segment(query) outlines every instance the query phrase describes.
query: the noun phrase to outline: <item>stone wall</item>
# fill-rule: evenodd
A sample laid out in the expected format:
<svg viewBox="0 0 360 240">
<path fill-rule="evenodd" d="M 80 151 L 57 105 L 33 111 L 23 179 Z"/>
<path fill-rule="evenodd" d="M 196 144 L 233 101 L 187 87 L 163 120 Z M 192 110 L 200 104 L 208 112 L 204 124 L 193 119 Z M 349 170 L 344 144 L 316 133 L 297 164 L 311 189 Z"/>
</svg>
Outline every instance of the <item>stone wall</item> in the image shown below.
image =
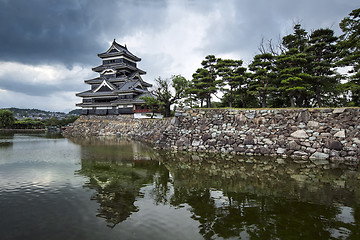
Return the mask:
<svg viewBox="0 0 360 240">
<path fill-rule="evenodd" d="M 223 152 L 235 154 L 260 155 L 270 155 L 315 160 L 316 164 L 326 164 L 330 162 L 343 163 L 354 166 L 358 165 L 360 156 L 360 108 L 344 108 L 340 109 L 290 109 L 248 110 L 220 109 L 193 109 L 177 112 L 175 118 L 157 120 L 153 119 L 136 119 L 126 116 L 81 116 L 65 134 L 74 136 L 81 135 L 115 135 L 124 136 L 139 140 L 150 142 L 161 148 L 171 148 L 177 150 L 215 152 Z"/>
<path fill-rule="evenodd" d="M 79 117 L 72 125 L 63 132 L 63 135 L 67 137 L 102 136 L 112 135 L 126 137 L 151 143 L 158 142 L 163 137 L 163 132 L 172 127 L 170 118 L 164 119 L 136 119 L 129 115 L 109 115 L 105 116 L 85 115 Z"/>
</svg>

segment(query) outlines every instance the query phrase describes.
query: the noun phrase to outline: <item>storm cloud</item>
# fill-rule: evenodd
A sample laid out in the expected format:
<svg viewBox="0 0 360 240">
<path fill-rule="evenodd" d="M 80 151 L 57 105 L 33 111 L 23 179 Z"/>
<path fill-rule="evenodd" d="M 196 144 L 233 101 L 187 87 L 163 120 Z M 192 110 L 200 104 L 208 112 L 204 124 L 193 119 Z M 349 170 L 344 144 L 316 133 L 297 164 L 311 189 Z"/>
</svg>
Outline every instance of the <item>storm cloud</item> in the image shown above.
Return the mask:
<svg viewBox="0 0 360 240">
<path fill-rule="evenodd" d="M 281 36 L 291 33 L 293 24 L 299 21 L 308 32 L 321 27 L 330 27 L 340 34 L 338 23 L 359 5 L 357 0 L 307 0 L 299 1 L 289 0 L 259 1 L 245 0 L 238 1 L 234 0 L 215 1 L 201 0 L 64 0 L 0 0 L 0 107 L 41 107 L 46 110 L 67 111 L 73 109 L 77 100 L 74 93 L 89 89 L 83 80 L 98 76 L 90 70 L 101 63 L 96 53 L 105 52 L 114 38 L 121 44 L 126 44 L 130 51 L 143 59 L 138 66 L 146 71 L 145 80 L 151 82 L 158 76 L 168 77 L 174 74 L 181 74 L 188 78 L 200 65 L 201 61 L 206 55 L 214 54 L 218 57 L 231 57 L 249 62 L 254 55 L 258 53 L 258 47 L 262 38 L 277 40 Z"/>
</svg>

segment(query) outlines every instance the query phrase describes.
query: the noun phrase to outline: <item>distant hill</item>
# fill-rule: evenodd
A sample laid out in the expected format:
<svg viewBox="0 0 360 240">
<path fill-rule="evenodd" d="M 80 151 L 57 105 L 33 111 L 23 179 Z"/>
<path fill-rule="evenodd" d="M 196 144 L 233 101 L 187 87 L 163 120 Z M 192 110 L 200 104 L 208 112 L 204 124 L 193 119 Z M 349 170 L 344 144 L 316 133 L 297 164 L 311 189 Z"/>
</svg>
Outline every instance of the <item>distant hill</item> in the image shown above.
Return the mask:
<svg viewBox="0 0 360 240">
<path fill-rule="evenodd" d="M 47 111 L 36 109 L 25 109 L 15 108 L 11 107 L 13 108 L 5 108 L 3 109 L 7 109 L 11 111 L 15 114 L 22 114 L 20 115 L 29 114 L 46 114 L 53 113 L 62 114 L 66 114 L 62 112 L 55 112 Z"/>
<path fill-rule="evenodd" d="M 75 109 L 71 111 L 67 114 L 72 115 L 80 115 L 82 110 L 83 109 Z"/>
<path fill-rule="evenodd" d="M 36 109 L 25 109 L 15 108 L 11 107 L 13 108 L 4 108 L 2 109 L 7 109 L 13 112 L 14 113 L 14 117 L 18 119 L 28 118 L 37 119 L 46 119 L 54 117 L 60 119 L 68 117 L 70 115 L 79 115 L 81 110 L 77 109 L 73 110 L 68 113 L 60 112 L 55 112 L 47 111 Z"/>
</svg>

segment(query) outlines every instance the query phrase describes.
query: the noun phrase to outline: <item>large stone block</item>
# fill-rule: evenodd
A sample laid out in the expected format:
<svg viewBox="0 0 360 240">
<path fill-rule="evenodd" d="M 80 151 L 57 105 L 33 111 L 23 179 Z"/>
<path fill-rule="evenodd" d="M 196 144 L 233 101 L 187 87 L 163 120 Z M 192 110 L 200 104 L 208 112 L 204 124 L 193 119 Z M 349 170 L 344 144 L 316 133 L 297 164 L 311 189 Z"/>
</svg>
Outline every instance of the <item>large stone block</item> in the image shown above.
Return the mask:
<svg viewBox="0 0 360 240">
<path fill-rule="evenodd" d="M 344 108 L 336 108 L 333 110 L 333 114 L 337 114 L 345 112 L 346 109 Z"/>
<path fill-rule="evenodd" d="M 289 135 L 295 138 L 308 138 L 308 136 L 306 132 L 307 131 L 302 130 L 298 130 L 294 132 Z"/>
<path fill-rule="evenodd" d="M 307 126 L 309 128 L 315 128 L 319 127 L 319 122 L 315 121 L 308 121 Z"/>
<path fill-rule="evenodd" d="M 270 154 L 270 150 L 268 148 L 262 147 L 260 148 L 260 152 L 263 156 L 264 155 Z"/>
<path fill-rule="evenodd" d="M 301 146 L 294 141 L 290 141 L 287 145 L 287 148 L 291 150 L 300 150 L 301 148 Z"/>
<path fill-rule="evenodd" d="M 246 123 L 247 119 L 242 113 L 235 116 L 235 121 L 236 121 L 243 124 Z"/>
<path fill-rule="evenodd" d="M 254 144 L 254 140 L 253 137 L 249 136 L 247 136 L 244 141 L 244 145 L 253 145 Z"/>
<path fill-rule="evenodd" d="M 329 155 L 325 153 L 317 152 L 316 152 L 310 156 L 310 159 L 315 160 L 324 160 L 328 159 L 329 157 Z M 320 162 L 318 161 L 313 163 L 317 164 L 315 165 L 327 164 L 328 162 L 327 163 L 324 161 L 325 162 Z"/>
<path fill-rule="evenodd" d="M 203 142 L 205 142 L 209 139 L 213 137 L 209 134 L 207 133 L 206 133 L 204 134 L 203 134 L 202 138 Z"/>
<path fill-rule="evenodd" d="M 285 153 L 286 149 L 282 148 L 278 148 L 276 152 L 276 153 L 281 155 Z"/>
<path fill-rule="evenodd" d="M 333 140 L 331 139 L 327 141 L 326 146 L 327 148 L 335 150 L 342 150 L 343 146 L 341 142 L 337 140 Z"/>
<path fill-rule="evenodd" d="M 343 138 L 347 137 L 346 136 L 344 128 L 343 130 L 341 130 L 334 134 L 334 137 Z"/>
<path fill-rule="evenodd" d="M 309 111 L 307 110 L 300 112 L 297 119 L 298 122 L 302 122 L 306 123 L 311 119 L 311 115 Z"/>
<path fill-rule="evenodd" d="M 192 145 L 194 147 L 200 146 L 200 143 L 202 143 L 198 140 L 193 140 Z"/>
</svg>

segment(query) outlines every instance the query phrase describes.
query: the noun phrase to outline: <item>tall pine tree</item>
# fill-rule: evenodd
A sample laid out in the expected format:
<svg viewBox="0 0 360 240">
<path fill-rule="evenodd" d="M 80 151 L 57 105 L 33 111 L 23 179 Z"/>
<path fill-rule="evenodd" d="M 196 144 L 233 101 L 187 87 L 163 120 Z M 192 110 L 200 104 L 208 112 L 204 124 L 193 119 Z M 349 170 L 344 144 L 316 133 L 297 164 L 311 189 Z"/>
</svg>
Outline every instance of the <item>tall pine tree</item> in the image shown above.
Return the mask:
<svg viewBox="0 0 360 240">
<path fill-rule="evenodd" d="M 262 53 L 264 54 L 259 54 L 255 56 L 253 60 L 249 66 L 249 68 L 252 72 L 251 77 L 252 80 L 250 86 L 250 92 L 259 98 L 262 107 L 265 108 L 267 107 L 267 99 L 270 91 L 272 91 L 276 89 L 273 82 L 276 76 L 275 69 L 276 71 L 275 64 L 275 58 L 272 54 L 268 53 Z"/>
<path fill-rule="evenodd" d="M 216 68 L 217 60 L 214 55 L 207 55 L 201 64 L 204 67 L 196 69 L 196 71 L 192 76 L 193 78 L 190 84 L 190 88 L 186 91 L 191 95 L 196 96 L 196 99 L 200 100 L 201 106 L 202 108 L 204 100 L 206 101 L 206 105 L 209 109 L 211 106 L 211 99 L 212 95 L 218 91 L 218 86 L 220 82 L 217 78 L 217 72 Z"/>
<path fill-rule="evenodd" d="M 339 25 L 344 34 L 340 38 L 339 47 L 342 59 L 338 62 L 339 66 L 351 66 L 349 81 L 345 86 L 351 93 L 352 101 L 352 105 L 360 106 L 360 8 L 354 10 L 350 13 L 348 17 L 344 18 Z"/>
<path fill-rule="evenodd" d="M 203 107 L 203 103 L 205 99 L 206 103 L 206 104 L 209 109 L 211 106 L 211 94 L 215 92 L 217 88 L 213 80 L 210 76 L 210 74 L 208 70 L 203 68 L 198 68 L 194 74 L 192 75 L 193 79 L 191 85 L 191 89 L 188 90 L 189 93 L 194 94 L 201 104 L 200 107 Z"/>
<path fill-rule="evenodd" d="M 325 99 L 333 95 L 337 90 L 338 83 L 338 79 L 334 70 L 336 53 L 336 44 L 337 38 L 334 34 L 334 31 L 330 29 L 318 29 L 311 33 L 309 41 L 309 45 L 305 51 L 308 55 L 308 68 L 307 70 L 311 76 L 310 80 L 311 82 L 311 90 L 315 95 L 314 97 L 318 107 L 322 107 Z"/>
<path fill-rule="evenodd" d="M 309 80 L 311 77 L 306 71 L 308 60 L 305 51 L 308 45 L 308 41 L 307 32 L 298 24 L 294 26 L 294 33 L 283 37 L 282 45 L 287 49 L 286 52 L 278 56 L 276 62 L 277 68 L 279 72 L 279 76 L 281 80 L 281 88 L 288 97 L 290 101 L 291 107 L 303 107 L 308 105 L 308 96 L 311 95 L 310 88 Z"/>
<path fill-rule="evenodd" d="M 216 69 L 217 59 L 214 55 L 209 55 L 205 57 L 205 61 L 204 59 L 201 64 L 206 71 L 208 72 L 203 79 L 205 84 L 202 86 L 206 87 L 207 92 L 206 97 L 206 103 L 208 108 L 212 107 L 211 106 L 211 95 L 217 92 L 218 90 L 218 86 L 221 81 L 217 80 L 217 73 Z"/>
<path fill-rule="evenodd" d="M 233 99 L 234 91 L 236 91 L 241 87 L 244 82 L 245 77 L 244 74 L 246 72 L 246 68 L 242 66 L 242 60 L 224 59 L 218 59 L 216 66 L 218 76 L 222 77 L 221 78 L 221 84 L 223 88 L 222 89 L 224 92 L 229 94 L 229 107 L 233 107 Z M 225 88 L 223 87 L 226 86 Z"/>
</svg>

